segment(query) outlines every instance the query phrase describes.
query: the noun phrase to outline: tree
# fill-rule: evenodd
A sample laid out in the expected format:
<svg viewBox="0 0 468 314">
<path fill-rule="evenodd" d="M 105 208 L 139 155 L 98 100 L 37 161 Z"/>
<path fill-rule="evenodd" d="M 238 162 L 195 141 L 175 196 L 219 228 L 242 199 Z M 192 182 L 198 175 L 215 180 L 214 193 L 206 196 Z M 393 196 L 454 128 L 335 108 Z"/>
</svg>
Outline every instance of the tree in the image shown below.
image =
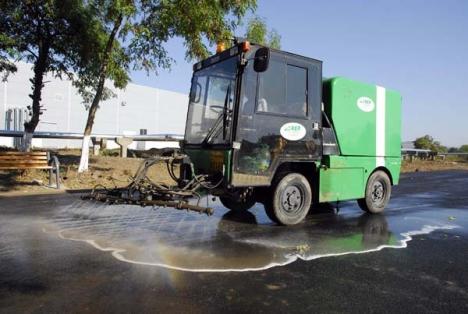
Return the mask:
<svg viewBox="0 0 468 314">
<path fill-rule="evenodd" d="M 466 145 L 461 145 L 459 149 L 458 150 L 459 152 L 468 153 L 468 144 L 464 144 Z"/>
<path fill-rule="evenodd" d="M 195 1 L 189 0 L 134 0 L 98 0 L 90 2 L 106 33 L 99 45 L 101 51 L 97 55 L 94 62 L 81 70 L 78 74 L 80 78 L 78 83 L 79 89 L 84 95 L 94 95 L 87 98 L 90 102 L 88 116 L 83 138 L 79 172 L 87 171 L 88 167 L 90 137 L 95 117 L 100 101 L 106 97 L 105 80 L 110 79 L 116 87 L 121 88 L 125 86 L 129 80 L 128 73 L 131 69 L 157 73 L 157 68 L 169 68 L 173 61 L 168 55 L 164 45 L 168 40 L 174 37 L 180 37 L 185 41 L 187 59 L 196 59 L 208 57 L 207 44 L 212 45 L 219 41 L 226 41 L 232 37 L 232 32 L 246 12 L 255 8 L 257 0 L 224 0 L 220 1 L 204 0 Z"/>
<path fill-rule="evenodd" d="M 22 60 L 33 63 L 33 76 L 30 80 L 32 92 L 29 96 L 32 100 L 32 104 L 28 107 L 31 117 L 24 125 L 23 145 L 22 150 L 30 151 L 32 136 L 39 122 L 43 109 L 41 102 L 42 90 L 44 86 L 44 78 L 47 72 L 51 72 L 58 77 L 64 75 L 71 77 L 72 71 L 77 69 L 78 59 L 84 57 L 83 51 L 84 43 L 90 43 L 91 38 L 86 38 L 87 33 L 85 27 L 90 18 L 82 1 L 78 0 L 63 1 L 59 0 L 22 0 L 18 1 L 0 1 L 0 68 L 6 80 L 7 73 L 16 71 L 15 65 L 9 59 L 16 61 Z M 84 64 L 84 58 L 80 62 Z"/>
<path fill-rule="evenodd" d="M 441 145 L 439 141 L 435 141 L 433 137 L 429 135 L 425 135 L 425 136 L 417 138 L 414 142 L 414 144 L 415 148 L 420 149 L 426 149 L 430 150 L 434 152 L 446 152 L 447 148 L 446 147 Z"/>
<path fill-rule="evenodd" d="M 268 28 L 265 19 L 258 16 L 253 17 L 255 18 L 250 19 L 247 26 L 247 30 L 245 36 L 249 41 L 262 45 L 268 46 L 275 49 L 281 49 L 281 37 L 278 32 L 274 29 L 268 31 Z"/>
<path fill-rule="evenodd" d="M 5 57 L 0 55 L 0 67 L 1 79 L 2 81 L 6 81 L 10 73 L 13 73 L 17 71 L 17 69 L 16 65 Z M 0 51 L 2 50 L 0 47 Z"/>
<path fill-rule="evenodd" d="M 2 32 L 0 34 L 0 72 L 2 75 L 2 81 L 6 81 L 10 73 L 13 73 L 17 71 L 16 65 L 7 58 L 14 53 L 14 49 L 11 47 L 14 47 L 14 39 L 9 37 L 6 33 Z M 3 15 L 4 14 L 0 13 L 0 27 L 3 27 Z"/>
</svg>

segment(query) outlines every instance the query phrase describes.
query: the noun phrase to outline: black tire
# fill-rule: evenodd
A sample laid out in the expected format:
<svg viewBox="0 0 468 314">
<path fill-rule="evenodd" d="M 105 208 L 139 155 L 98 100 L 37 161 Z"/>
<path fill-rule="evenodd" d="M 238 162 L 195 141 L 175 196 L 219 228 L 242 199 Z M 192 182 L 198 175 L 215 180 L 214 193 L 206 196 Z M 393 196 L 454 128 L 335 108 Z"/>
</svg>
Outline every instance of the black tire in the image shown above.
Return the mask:
<svg viewBox="0 0 468 314">
<path fill-rule="evenodd" d="M 310 185 L 307 179 L 302 175 L 298 173 L 290 173 L 280 179 L 277 183 L 272 185 L 272 194 L 269 200 L 265 204 L 266 213 L 271 220 L 279 224 L 286 225 L 294 225 L 300 223 L 306 216 L 310 208 L 312 200 L 312 193 Z"/>
<path fill-rule="evenodd" d="M 365 193 L 365 197 L 358 200 L 358 204 L 363 211 L 368 212 L 374 214 L 383 212 L 390 198 L 391 192 L 391 183 L 389 178 L 387 174 L 383 171 L 378 170 L 374 172 L 369 178 L 366 187 Z"/>
<path fill-rule="evenodd" d="M 243 201 L 227 197 L 219 197 L 222 204 L 227 208 L 233 211 L 246 211 L 253 207 L 256 202 L 255 197 L 251 196 L 249 197 Z"/>
</svg>

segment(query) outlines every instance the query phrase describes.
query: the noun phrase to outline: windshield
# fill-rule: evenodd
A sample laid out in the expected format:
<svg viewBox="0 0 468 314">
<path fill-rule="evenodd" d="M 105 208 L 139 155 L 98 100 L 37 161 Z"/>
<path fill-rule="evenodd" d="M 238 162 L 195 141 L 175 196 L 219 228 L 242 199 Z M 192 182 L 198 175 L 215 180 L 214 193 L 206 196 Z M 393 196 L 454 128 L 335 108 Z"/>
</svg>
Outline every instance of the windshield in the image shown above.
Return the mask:
<svg viewBox="0 0 468 314">
<path fill-rule="evenodd" d="M 234 57 L 210 66 L 194 73 L 190 94 L 190 98 L 185 136 L 186 142 L 190 144 L 199 144 L 204 143 L 219 144 L 228 143 L 230 138 L 232 115 L 232 109 L 234 98 L 237 63 L 237 58 Z"/>
</svg>

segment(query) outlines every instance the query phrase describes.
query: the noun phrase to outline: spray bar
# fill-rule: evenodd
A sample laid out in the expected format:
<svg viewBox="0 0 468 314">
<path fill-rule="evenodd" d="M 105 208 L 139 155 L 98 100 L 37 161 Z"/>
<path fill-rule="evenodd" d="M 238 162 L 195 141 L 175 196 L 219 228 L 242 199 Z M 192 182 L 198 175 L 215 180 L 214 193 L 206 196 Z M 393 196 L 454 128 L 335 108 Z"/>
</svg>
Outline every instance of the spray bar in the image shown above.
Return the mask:
<svg viewBox="0 0 468 314">
<path fill-rule="evenodd" d="M 104 202 L 110 204 L 132 204 L 139 205 L 143 207 L 147 206 L 170 207 L 180 210 L 188 210 L 195 211 L 201 213 L 207 214 L 209 216 L 213 214 L 214 210 L 210 207 L 206 207 L 190 204 L 188 202 L 181 200 L 176 201 L 164 200 L 134 200 L 124 199 L 120 197 L 98 192 L 92 195 L 87 195 L 82 197 L 82 199 L 90 199 L 99 201 Z"/>
<path fill-rule="evenodd" d="M 187 159 L 187 155 L 176 155 L 168 157 L 164 156 L 148 158 L 142 162 L 135 174 L 131 182 L 128 186 L 121 188 L 108 189 L 102 186 L 96 186 L 90 194 L 82 197 L 82 199 L 91 199 L 111 204 L 133 204 L 145 206 L 172 207 L 179 210 L 189 210 L 210 215 L 214 212 L 212 208 L 208 207 L 199 206 L 200 197 L 199 190 L 211 189 L 217 187 L 221 181 L 214 185 L 212 184 L 207 175 L 196 175 L 193 173 L 193 177 L 190 181 L 184 182 L 175 176 L 173 169 L 173 165 L 177 163 L 181 164 Z M 169 186 L 165 184 L 153 182 L 147 175 L 148 169 L 162 160 L 166 163 L 167 169 L 172 178 L 180 184 L 176 186 Z M 195 205 L 188 202 L 188 198 L 198 198 L 197 204 Z M 190 163 L 191 168 L 193 172 L 193 165 Z"/>
</svg>

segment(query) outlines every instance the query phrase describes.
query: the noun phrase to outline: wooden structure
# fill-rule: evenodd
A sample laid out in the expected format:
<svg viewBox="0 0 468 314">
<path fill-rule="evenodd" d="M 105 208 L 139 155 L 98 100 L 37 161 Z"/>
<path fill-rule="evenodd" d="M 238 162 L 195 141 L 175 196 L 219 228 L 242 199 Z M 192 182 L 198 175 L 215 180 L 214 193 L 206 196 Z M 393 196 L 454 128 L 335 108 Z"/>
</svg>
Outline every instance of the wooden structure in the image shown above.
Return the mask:
<svg viewBox="0 0 468 314">
<path fill-rule="evenodd" d="M 42 169 L 49 170 L 49 186 L 53 185 L 52 184 L 52 178 L 55 171 L 55 176 L 56 186 L 58 190 L 60 187 L 60 183 L 59 162 L 57 156 L 51 156 L 49 152 L 24 152 L 8 151 L 6 152 L 0 152 L 0 170 L 12 170 L 35 169 Z"/>
</svg>

